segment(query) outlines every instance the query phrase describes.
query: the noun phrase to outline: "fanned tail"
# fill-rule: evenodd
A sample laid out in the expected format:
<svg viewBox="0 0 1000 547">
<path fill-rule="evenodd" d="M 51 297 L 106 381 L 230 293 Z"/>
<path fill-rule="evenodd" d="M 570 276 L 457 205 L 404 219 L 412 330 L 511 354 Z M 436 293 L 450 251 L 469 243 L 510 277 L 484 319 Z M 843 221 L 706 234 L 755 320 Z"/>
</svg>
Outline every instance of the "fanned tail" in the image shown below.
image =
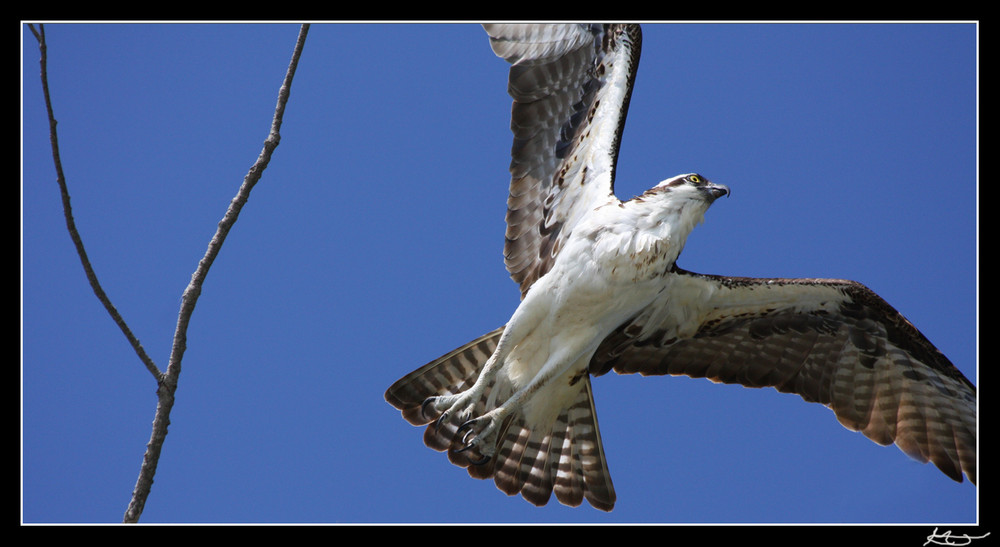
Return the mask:
<svg viewBox="0 0 1000 547">
<path fill-rule="evenodd" d="M 527 428 L 521 415 L 510 423 L 498 446 L 495 461 L 495 483 L 499 489 L 510 495 L 520 492 L 525 499 L 537 506 L 545 505 L 553 492 L 560 503 L 570 506 L 579 506 L 585 498 L 596 509 L 611 511 L 615 505 L 616 496 L 605 458 L 592 395 L 589 377 L 585 377 L 583 386 L 572 405 L 562 411 L 549 429 L 541 430 Z"/>
<path fill-rule="evenodd" d="M 512 414 L 500 428 L 493 456 L 488 458 L 474 449 L 462 451 L 464 432 L 459 431 L 467 415 L 438 424 L 438 413 L 422 403 L 429 397 L 459 393 L 469 388 L 477 379 L 484 364 L 492 354 L 503 331 L 501 327 L 470 342 L 408 374 L 393 384 L 385 393 L 385 400 L 399 410 L 408 422 L 417 426 L 425 425 L 424 443 L 436 451 L 447 451 L 449 460 L 455 465 L 466 468 L 471 477 L 482 479 L 493 478 L 498 489 L 510 495 L 520 494 L 535 506 L 545 505 L 554 491 L 560 504 L 579 506 L 585 498 L 597 509 L 612 511 L 616 497 L 605 459 L 595 412 L 589 376 L 584 377 L 574 402 L 559 414 L 550 426 L 531 427 L 520 412 Z M 511 393 L 499 393 L 491 384 L 474 407 L 472 416 L 480 416 L 505 400 Z"/>
</svg>

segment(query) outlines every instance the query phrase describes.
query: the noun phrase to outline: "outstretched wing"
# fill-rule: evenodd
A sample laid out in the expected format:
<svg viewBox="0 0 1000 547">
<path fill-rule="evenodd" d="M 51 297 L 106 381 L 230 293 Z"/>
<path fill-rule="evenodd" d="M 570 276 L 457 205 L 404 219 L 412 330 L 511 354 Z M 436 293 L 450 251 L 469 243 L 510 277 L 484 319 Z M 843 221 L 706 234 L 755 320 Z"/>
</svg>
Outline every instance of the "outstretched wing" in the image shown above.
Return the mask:
<svg viewBox="0 0 1000 547">
<path fill-rule="evenodd" d="M 976 387 L 906 319 L 870 289 L 853 281 L 814 279 L 754 279 L 700 275 L 676 269 L 663 296 L 605 338 L 591 362 L 591 372 L 596 375 L 612 370 L 622 373 L 685 375 L 753 387 L 767 387 L 800 395 L 805 401 L 822 403 L 833 410 L 840 423 L 882 445 L 894 444 L 916 460 L 933 463 L 950 478 L 961 482 L 963 471 L 974 484 L 976 480 Z"/>
<path fill-rule="evenodd" d="M 522 297 L 536 280 L 548 271 L 564 240 L 580 217 L 598 204 L 614 199 L 613 184 L 619 144 L 640 54 L 641 35 L 638 25 L 560 24 L 488 24 L 483 26 L 488 33 L 493 51 L 511 64 L 508 91 L 513 99 L 511 129 L 514 134 L 505 249 L 505 264 L 513 279 L 520 285 Z"/>
</svg>

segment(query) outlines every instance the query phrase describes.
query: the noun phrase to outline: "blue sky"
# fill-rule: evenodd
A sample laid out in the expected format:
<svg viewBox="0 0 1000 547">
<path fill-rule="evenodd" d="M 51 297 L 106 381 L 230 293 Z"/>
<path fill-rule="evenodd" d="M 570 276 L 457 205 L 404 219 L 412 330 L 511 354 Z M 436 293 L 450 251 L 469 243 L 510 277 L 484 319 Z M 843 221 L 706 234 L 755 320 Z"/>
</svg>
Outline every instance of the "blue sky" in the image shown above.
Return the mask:
<svg viewBox="0 0 1000 547">
<path fill-rule="evenodd" d="M 629 522 L 873 522 L 954 523 L 977 521 L 977 489 L 841 427 L 828 409 L 791 395 L 681 378 L 607 375 L 594 380 L 595 399 L 618 502 L 611 514 L 555 503 L 539 509 L 450 464 L 382 399 L 394 379 L 508 320 L 519 295 L 503 266 L 502 251 L 510 143 L 506 63 L 493 55 L 479 25 L 353 24 L 312 26 L 292 89 L 279 147 L 209 275 L 192 321 L 170 429 L 142 522 L 161 522 Z M 683 268 L 710 274 L 848 278 L 866 283 L 906 316 L 978 385 L 978 35 L 972 24 L 648 24 L 619 164 L 616 192 L 625 199 L 676 173 L 698 172 L 731 188 L 732 195 L 714 205 L 678 260 Z M 75 218 L 103 287 L 157 364 L 165 369 L 183 290 L 231 198 L 262 147 L 298 29 L 292 24 L 47 24 L 50 84 Z M 40 90 L 36 41 L 23 25 L 22 170 L 22 521 L 27 522 L 120 522 L 136 479 L 155 409 L 155 383 L 90 290 L 64 225 Z"/>
</svg>

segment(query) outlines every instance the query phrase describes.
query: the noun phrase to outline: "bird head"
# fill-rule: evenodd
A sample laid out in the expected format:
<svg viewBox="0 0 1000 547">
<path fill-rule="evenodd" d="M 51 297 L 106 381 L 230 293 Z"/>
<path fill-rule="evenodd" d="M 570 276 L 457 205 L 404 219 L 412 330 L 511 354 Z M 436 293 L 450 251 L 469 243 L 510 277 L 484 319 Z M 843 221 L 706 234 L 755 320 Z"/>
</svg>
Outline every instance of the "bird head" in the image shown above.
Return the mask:
<svg viewBox="0 0 1000 547">
<path fill-rule="evenodd" d="M 662 181 L 650 190 L 650 192 L 669 194 L 672 201 L 678 199 L 686 199 L 703 201 L 710 204 L 720 197 L 729 194 L 729 188 L 724 185 L 714 183 L 701 175 L 692 173 L 678 176 Z"/>
<path fill-rule="evenodd" d="M 728 187 L 714 183 L 699 174 L 684 174 L 665 180 L 645 192 L 637 201 L 647 204 L 643 207 L 646 216 L 645 223 L 651 226 L 668 226 L 675 237 L 679 236 L 685 238 L 692 228 L 703 221 L 705 212 L 716 199 L 729 193 Z"/>
</svg>

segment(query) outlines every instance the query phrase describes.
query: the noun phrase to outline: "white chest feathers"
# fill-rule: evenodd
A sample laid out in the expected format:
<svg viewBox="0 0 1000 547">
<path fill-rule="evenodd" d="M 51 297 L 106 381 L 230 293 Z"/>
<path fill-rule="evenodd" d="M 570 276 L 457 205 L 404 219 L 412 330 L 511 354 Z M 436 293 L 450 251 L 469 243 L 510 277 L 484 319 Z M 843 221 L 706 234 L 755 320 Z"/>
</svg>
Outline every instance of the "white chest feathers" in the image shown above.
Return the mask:
<svg viewBox="0 0 1000 547">
<path fill-rule="evenodd" d="M 680 253 L 690 232 L 704 218 L 704 209 L 676 206 L 650 200 L 635 200 L 619 204 L 611 204 L 600 207 L 585 218 L 574 232 L 573 239 L 578 239 L 568 245 L 577 249 L 566 249 L 570 255 L 576 252 L 589 257 L 596 274 L 613 283 L 636 283 L 656 279 L 669 270 Z"/>
</svg>

